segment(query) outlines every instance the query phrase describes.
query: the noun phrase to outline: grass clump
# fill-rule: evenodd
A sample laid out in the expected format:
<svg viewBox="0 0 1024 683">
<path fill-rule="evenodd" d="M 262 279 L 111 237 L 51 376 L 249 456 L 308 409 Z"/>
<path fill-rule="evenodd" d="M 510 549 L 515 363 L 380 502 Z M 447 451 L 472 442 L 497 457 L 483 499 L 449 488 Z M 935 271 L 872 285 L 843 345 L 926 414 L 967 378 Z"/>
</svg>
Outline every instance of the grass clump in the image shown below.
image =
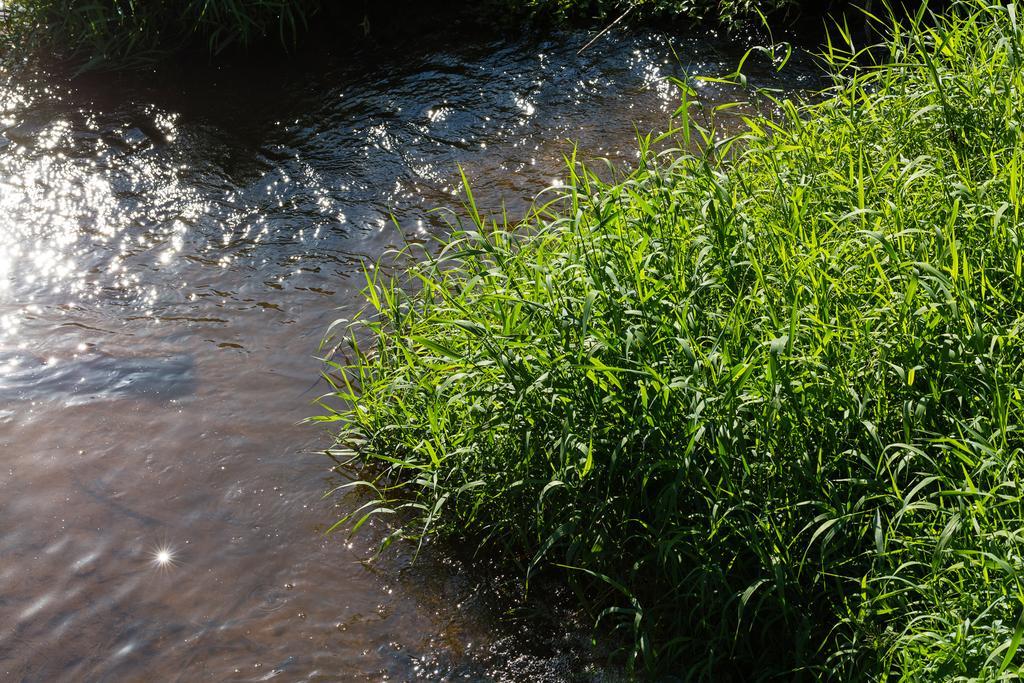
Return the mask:
<svg viewBox="0 0 1024 683">
<path fill-rule="evenodd" d="M 371 500 L 348 521 L 356 528 L 373 515 L 389 515 L 397 537 L 455 539 L 508 559 L 528 577 L 539 571 L 562 572 L 633 667 L 688 679 L 987 680 L 1019 678 L 1024 621 L 1021 393 L 1024 388 L 1024 143 L 1022 139 L 1024 34 L 1015 6 L 963 1 L 943 16 L 896 25 L 886 46 L 860 54 L 832 43 L 825 56 L 837 76 L 828 98 L 810 106 L 781 102 L 778 118 L 748 118 L 745 132 L 729 136 L 697 122 L 692 97 L 685 98 L 672 133 L 643 141 L 637 170 L 608 183 L 574 160 L 561 195 L 513 227 L 487 221 L 469 202 L 469 223 L 397 281 L 369 272 L 367 313 L 333 330 L 349 342 L 330 364 L 335 397 L 346 405 L 320 419 L 340 422 L 340 439 L 366 462 Z"/>
</svg>

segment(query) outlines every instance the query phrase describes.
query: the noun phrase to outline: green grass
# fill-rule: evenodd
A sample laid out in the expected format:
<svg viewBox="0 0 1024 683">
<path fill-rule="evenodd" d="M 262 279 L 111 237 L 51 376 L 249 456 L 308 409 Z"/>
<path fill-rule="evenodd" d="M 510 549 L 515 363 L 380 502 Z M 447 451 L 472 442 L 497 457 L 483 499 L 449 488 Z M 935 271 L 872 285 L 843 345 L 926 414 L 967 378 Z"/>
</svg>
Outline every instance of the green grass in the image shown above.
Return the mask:
<svg viewBox="0 0 1024 683">
<path fill-rule="evenodd" d="M 943 17 L 904 23 L 883 47 L 853 55 L 838 39 L 825 50 L 836 84 L 822 103 L 798 106 L 783 100 L 775 118 L 750 118 L 740 135 L 713 129 L 690 92 L 670 134 L 641 140 L 642 160 L 634 171 L 606 183 L 573 158 L 560 196 L 517 223 L 495 223 L 478 214 L 468 189 L 468 221 L 436 251 L 408 251 L 419 261 L 398 281 L 369 268 L 365 313 L 332 327 L 331 394 L 325 420 L 365 465 L 365 479 L 351 486 L 371 496 L 344 524 L 354 529 L 373 516 L 388 518 L 395 538 L 462 542 L 519 567 L 527 581 L 538 572 L 561 572 L 623 662 L 637 670 L 689 679 L 988 680 L 1019 678 L 1024 630 L 1022 456 L 1024 360 L 1024 142 L 1022 138 L 1024 33 L 1014 7 L 962 1 Z"/>
</svg>

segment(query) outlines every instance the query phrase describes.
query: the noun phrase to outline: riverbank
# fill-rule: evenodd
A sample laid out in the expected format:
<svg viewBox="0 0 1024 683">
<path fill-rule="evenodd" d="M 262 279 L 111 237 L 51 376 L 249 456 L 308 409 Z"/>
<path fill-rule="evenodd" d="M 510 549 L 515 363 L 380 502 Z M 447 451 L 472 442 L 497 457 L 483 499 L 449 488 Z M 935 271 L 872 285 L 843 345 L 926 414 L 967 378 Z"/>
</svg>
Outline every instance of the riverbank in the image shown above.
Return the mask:
<svg viewBox="0 0 1024 683">
<path fill-rule="evenodd" d="M 255 2 L 181 0 L 167 3 L 130 3 L 119 0 L 23 0 L 9 4 L 0 18 L 0 40 L 8 50 L 29 51 L 86 70 L 95 68 L 114 69 L 149 68 L 176 58 L 220 59 L 264 53 L 291 53 L 310 45 L 359 47 L 417 40 L 425 33 L 444 31 L 451 35 L 500 36 L 529 31 L 586 26 L 598 29 L 607 26 L 701 26 L 725 32 L 740 31 L 762 23 L 762 15 L 772 17 L 781 26 L 807 12 L 821 17 L 834 7 L 833 3 L 806 3 L 799 0 L 682 0 L 623 3 L 610 0 L 532 0 L 525 2 L 490 0 L 472 5 L 394 0 L 383 3 L 327 3 L 322 0 L 259 0 Z"/>
<path fill-rule="evenodd" d="M 520 223 L 494 222 L 477 211 L 467 182 L 468 214 L 438 254 L 409 246 L 418 262 L 405 277 L 390 280 L 369 267 L 366 313 L 332 328 L 339 350 L 330 364 L 342 445 L 360 453 L 372 478 L 354 485 L 375 499 L 347 519 L 350 529 L 378 516 L 392 519 L 397 537 L 458 539 L 519 567 L 527 579 L 539 572 L 562 574 L 603 631 L 622 639 L 621 660 L 649 673 L 717 679 L 803 675 L 841 680 L 997 678 L 1021 666 L 1024 501 L 1020 494 L 1024 284 L 1021 221 L 1024 144 L 1021 137 L 1024 38 L 1014 9 L 960 2 L 942 17 L 894 29 L 890 43 L 868 54 L 827 49 L 836 85 L 819 105 L 779 102 L 778 118 L 750 117 L 738 136 L 705 124 L 696 81 L 690 84 L 673 131 L 643 140 L 637 169 L 609 183 L 573 159 L 563 185 Z"/>
<path fill-rule="evenodd" d="M 677 99 L 663 77 L 730 72 L 743 54 L 728 43 L 707 38 L 613 32 L 580 54 L 594 32 L 567 32 L 483 43 L 440 35 L 352 60 L 345 52 L 141 73 L 94 72 L 65 82 L 45 72 L 0 71 L 0 412 L 0 625 L 0 670 L 19 680 L 257 680 L 272 675 L 285 679 L 565 680 L 605 653 L 589 647 L 590 627 L 551 607 L 572 593 L 535 588 L 536 600 L 522 601 L 518 575 L 440 543 L 411 563 L 412 545 L 395 543 L 387 557 L 368 562 L 387 528 L 369 523 L 351 540 L 324 530 L 351 509 L 352 499 L 321 500 L 323 492 L 358 475 L 353 469 L 329 470 L 330 433 L 298 422 L 314 411 L 317 345 L 329 321 L 359 311 L 362 267 L 403 242 L 448 234 L 444 215 L 430 209 L 457 203 L 460 165 L 472 178 L 480 210 L 524 213 L 537 191 L 560 175 L 566 139 L 577 140 L 585 158 L 633 159 L 633 122 L 643 131 L 664 127 Z M 792 92 L 815 84 L 813 64 L 802 69 L 749 71 L 750 83 Z M 737 90 L 709 87 L 703 94 L 731 102 Z"/>
</svg>

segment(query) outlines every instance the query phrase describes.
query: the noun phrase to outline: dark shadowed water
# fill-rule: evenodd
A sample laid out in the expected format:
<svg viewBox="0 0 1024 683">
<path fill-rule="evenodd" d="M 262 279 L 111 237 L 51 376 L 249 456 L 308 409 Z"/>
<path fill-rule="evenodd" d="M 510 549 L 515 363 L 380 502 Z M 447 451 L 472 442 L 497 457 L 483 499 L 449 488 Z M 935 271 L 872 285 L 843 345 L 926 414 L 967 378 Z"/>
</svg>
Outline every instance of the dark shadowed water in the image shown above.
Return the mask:
<svg viewBox="0 0 1024 683">
<path fill-rule="evenodd" d="M 587 622 L 544 626 L 502 601 L 515 591 L 471 560 L 437 556 L 410 566 L 408 550 L 398 548 L 381 561 L 365 562 L 379 530 L 349 540 L 322 532 L 354 503 L 320 498 L 339 478 L 321 451 L 331 444 L 326 433 L 298 421 L 316 412 L 318 341 L 331 320 L 351 315 L 360 305 L 361 263 L 402 241 L 390 213 L 408 238 L 425 239 L 447 228 L 434 206 L 458 206 L 458 164 L 464 167 L 482 204 L 521 212 L 536 194 L 557 180 L 570 138 L 588 155 L 632 159 L 633 129 L 663 129 L 676 102 L 666 74 L 729 72 L 741 54 L 693 39 L 611 36 L 577 56 L 589 36 L 580 32 L 542 41 L 426 48 L 361 64 L 337 61 L 127 79 L 101 75 L 58 86 L 41 77 L 4 75 L 0 89 L 0 677 L 12 680 L 563 680 L 597 675 L 601 653 L 587 649 Z M 753 81 L 788 89 L 805 87 L 809 72 L 791 69 L 783 79 L 755 72 Z M 710 102 L 738 95 L 704 88 Z"/>
</svg>

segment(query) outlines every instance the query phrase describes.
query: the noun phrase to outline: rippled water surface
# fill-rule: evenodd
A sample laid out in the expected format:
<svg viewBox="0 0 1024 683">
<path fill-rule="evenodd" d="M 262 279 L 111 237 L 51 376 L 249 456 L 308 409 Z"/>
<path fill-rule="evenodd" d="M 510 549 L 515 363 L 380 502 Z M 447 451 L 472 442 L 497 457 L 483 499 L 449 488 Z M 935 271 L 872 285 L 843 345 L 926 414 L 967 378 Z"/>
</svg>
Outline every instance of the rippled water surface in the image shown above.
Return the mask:
<svg viewBox="0 0 1024 683">
<path fill-rule="evenodd" d="M 391 213 L 407 237 L 426 239 L 446 229 L 444 217 L 429 208 L 457 205 L 458 164 L 465 168 L 483 205 L 519 211 L 559 176 L 567 139 L 578 141 L 585 155 L 630 160 L 633 130 L 663 129 L 676 97 L 663 76 L 685 72 L 725 74 L 741 55 L 690 39 L 611 36 L 578 55 L 589 35 L 569 34 L 542 41 L 443 47 L 355 62 L 339 59 L 126 80 L 101 75 L 58 86 L 40 77 L 4 75 L 0 89 L 0 675 L 13 680 L 264 680 L 433 679 L 560 680 L 591 668 L 584 623 L 539 630 L 528 617 L 508 618 L 491 579 L 471 561 L 433 558 L 412 566 L 401 548 L 379 562 L 365 563 L 375 532 L 353 540 L 321 534 L 352 503 L 323 501 L 320 494 L 340 480 L 320 452 L 330 444 L 326 434 L 297 422 L 315 412 L 318 342 L 327 324 L 359 307 L 360 263 L 401 241 Z M 792 69 L 783 81 L 762 73 L 760 83 L 799 89 L 808 77 Z"/>
</svg>

